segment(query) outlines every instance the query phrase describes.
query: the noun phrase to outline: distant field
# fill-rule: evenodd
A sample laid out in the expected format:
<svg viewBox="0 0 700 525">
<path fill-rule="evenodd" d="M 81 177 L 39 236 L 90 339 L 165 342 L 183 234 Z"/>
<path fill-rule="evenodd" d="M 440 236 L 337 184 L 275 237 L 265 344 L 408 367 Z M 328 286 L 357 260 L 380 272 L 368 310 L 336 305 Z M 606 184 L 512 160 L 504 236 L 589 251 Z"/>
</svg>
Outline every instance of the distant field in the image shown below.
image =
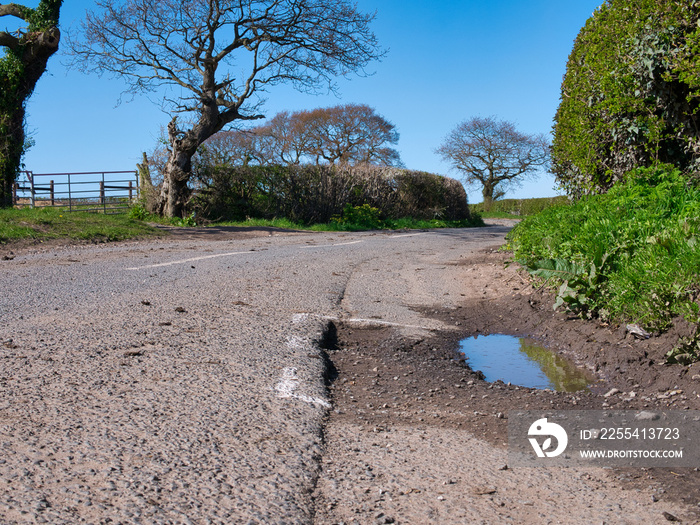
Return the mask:
<svg viewBox="0 0 700 525">
<path fill-rule="evenodd" d="M 559 197 L 524 199 L 504 199 L 493 202 L 489 211 L 485 211 L 483 203 L 475 204 L 470 205 L 470 212 L 479 214 L 485 218 L 506 218 L 530 216 L 556 205 L 565 205 L 570 202 L 568 198 L 564 196 L 557 196 Z"/>
</svg>

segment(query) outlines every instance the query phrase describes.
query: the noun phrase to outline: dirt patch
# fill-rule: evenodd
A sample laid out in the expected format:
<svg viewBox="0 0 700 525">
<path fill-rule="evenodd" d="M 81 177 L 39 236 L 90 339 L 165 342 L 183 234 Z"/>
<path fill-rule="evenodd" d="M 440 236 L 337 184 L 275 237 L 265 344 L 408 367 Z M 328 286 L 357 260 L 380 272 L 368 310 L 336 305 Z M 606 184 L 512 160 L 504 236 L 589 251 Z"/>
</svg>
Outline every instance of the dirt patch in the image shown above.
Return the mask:
<svg viewBox="0 0 700 525">
<path fill-rule="evenodd" d="M 257 237 L 268 237 L 273 235 L 301 233 L 309 233 L 303 231 L 269 227 L 245 227 L 223 226 L 201 227 L 184 227 L 166 226 L 153 223 L 149 225 L 157 228 L 168 235 L 169 239 L 176 240 L 219 241 L 245 239 Z"/>
<path fill-rule="evenodd" d="M 514 268 L 501 270 L 509 255 L 490 251 L 465 258 L 456 263 L 475 271 L 488 267 L 497 268 L 501 285 L 507 283 L 512 292 L 482 300 L 470 298 L 455 309 L 431 308 L 422 310 L 424 316 L 438 319 L 447 324 L 465 327 L 462 333 L 443 332 L 418 340 L 403 337 L 392 328 L 360 329 L 339 324 L 337 347 L 328 352 L 338 374 L 331 387 L 334 410 L 328 428 L 357 428 L 360 432 L 377 433 L 418 428 L 463 430 L 498 447 L 505 447 L 507 440 L 507 412 L 514 409 L 700 409 L 700 363 L 689 367 L 664 365 L 664 356 L 679 336 L 689 332 L 690 327 L 681 322 L 666 334 L 646 340 L 635 339 L 624 327 L 603 325 L 551 310 L 554 299 L 542 290 L 534 290 Z M 564 393 L 482 381 L 480 374 L 469 369 L 456 351 L 459 340 L 472 335 L 494 333 L 533 337 L 596 375 L 597 379 L 590 392 Z M 662 514 L 663 502 L 683 505 L 688 510 L 685 519 L 697 517 L 700 500 L 700 473 L 695 469 L 637 469 L 611 469 L 599 487 L 615 486 L 627 491 L 651 490 L 660 520 L 665 521 Z M 335 523 L 348 518 L 348 508 L 319 494 L 318 523 Z M 381 523 L 393 523 L 395 518 L 380 511 L 378 507 L 354 511 L 359 516 L 371 514 Z M 363 505 L 379 504 L 388 505 L 381 497 Z M 613 387 L 619 390 L 616 394 L 605 396 Z"/>
</svg>

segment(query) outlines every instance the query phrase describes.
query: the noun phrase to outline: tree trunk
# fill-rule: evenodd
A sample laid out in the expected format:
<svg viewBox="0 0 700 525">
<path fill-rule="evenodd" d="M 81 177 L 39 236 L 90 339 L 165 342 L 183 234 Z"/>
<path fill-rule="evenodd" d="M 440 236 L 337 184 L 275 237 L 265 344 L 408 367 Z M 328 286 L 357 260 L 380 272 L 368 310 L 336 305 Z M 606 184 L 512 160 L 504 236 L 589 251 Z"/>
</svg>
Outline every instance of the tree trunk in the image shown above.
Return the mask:
<svg viewBox="0 0 700 525">
<path fill-rule="evenodd" d="M 187 184 L 191 171 L 191 159 L 192 155 L 182 151 L 173 150 L 170 154 L 164 170 L 161 191 L 156 204 L 155 212 L 166 217 L 183 217 L 189 197 L 189 192 Z"/>
<path fill-rule="evenodd" d="M 0 84 L 2 88 L 0 95 L 0 206 L 8 206 L 12 204 L 12 187 L 17 177 L 25 147 L 25 137 L 24 124 L 26 99 L 31 95 L 37 82 L 45 70 L 48 60 L 58 49 L 60 34 L 58 28 L 52 27 L 45 31 L 28 33 L 15 40 L 0 62 Z M 56 19 L 58 15 L 56 6 Z"/>
<path fill-rule="evenodd" d="M 0 129 L 5 133 L 0 133 L 0 176 L 1 180 L 0 193 L 0 207 L 7 207 L 12 206 L 12 189 L 17 177 L 21 163 L 21 159 L 24 151 L 25 135 L 24 128 L 25 108 L 23 103 L 19 103 L 15 108 L 10 110 L 0 118 Z"/>
<path fill-rule="evenodd" d="M 200 145 L 215 133 L 221 130 L 228 121 L 219 114 L 217 107 L 213 104 L 202 113 L 199 120 L 192 128 L 185 132 L 177 129 L 177 117 L 173 118 L 168 125 L 168 138 L 171 146 L 163 174 L 163 180 L 160 193 L 154 207 L 154 212 L 167 217 L 183 217 L 186 212 L 186 206 L 189 200 L 190 194 L 188 182 L 192 174 L 192 159 Z"/>
<path fill-rule="evenodd" d="M 494 189 L 493 185 L 489 183 L 484 183 L 482 191 L 484 211 L 490 211 L 493 203 L 493 199 Z"/>
</svg>

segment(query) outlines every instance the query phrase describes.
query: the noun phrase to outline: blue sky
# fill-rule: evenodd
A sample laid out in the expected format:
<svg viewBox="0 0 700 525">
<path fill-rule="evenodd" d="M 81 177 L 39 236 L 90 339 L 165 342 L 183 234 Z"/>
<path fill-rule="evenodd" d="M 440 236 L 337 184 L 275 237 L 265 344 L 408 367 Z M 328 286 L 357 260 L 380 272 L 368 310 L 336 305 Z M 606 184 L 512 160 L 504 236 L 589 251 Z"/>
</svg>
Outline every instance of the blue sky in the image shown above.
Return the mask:
<svg viewBox="0 0 700 525">
<path fill-rule="evenodd" d="M 286 86 L 270 89 L 263 112 L 270 117 L 283 110 L 309 109 L 348 103 L 367 104 L 396 125 L 401 137 L 397 147 L 407 168 L 458 177 L 434 152 L 448 132 L 463 120 L 473 116 L 492 116 L 515 123 L 519 130 L 529 133 L 549 133 L 559 100 L 561 80 L 576 34 L 603 0 L 478 0 L 445 0 L 438 2 L 407 0 L 357 0 L 361 11 L 378 11 L 373 28 L 382 46 L 390 50 L 385 58 L 369 67 L 374 75 L 339 81 L 339 95 L 303 95 Z M 52 58 L 28 105 L 28 130 L 36 143 L 25 156 L 26 168 L 36 173 L 120 170 L 132 170 L 144 151 L 152 150 L 168 117 L 157 104 L 144 97 L 117 104 L 126 84 L 118 78 L 87 76 L 65 68 L 66 57 L 60 52 Z M 528 182 L 508 193 L 507 198 L 525 198 L 556 195 L 554 177 L 544 174 L 535 182 Z M 94 3 L 82 0 L 67 0 L 61 12 L 61 30 L 70 30 Z M 479 202 L 482 196 L 478 187 L 468 187 L 469 202 Z"/>
</svg>

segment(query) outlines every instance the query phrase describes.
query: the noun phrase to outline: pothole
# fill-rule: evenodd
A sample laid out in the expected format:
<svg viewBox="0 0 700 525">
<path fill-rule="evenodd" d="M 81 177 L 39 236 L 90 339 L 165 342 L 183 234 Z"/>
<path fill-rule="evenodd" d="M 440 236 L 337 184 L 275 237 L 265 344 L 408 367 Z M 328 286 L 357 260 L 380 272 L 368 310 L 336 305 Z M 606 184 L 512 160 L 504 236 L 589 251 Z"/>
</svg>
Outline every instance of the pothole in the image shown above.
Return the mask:
<svg viewBox="0 0 700 525">
<path fill-rule="evenodd" d="M 472 370 L 482 372 L 486 381 L 493 382 L 500 380 L 515 385 L 540 389 L 549 389 L 566 392 L 575 392 L 588 389 L 588 385 L 596 380 L 587 372 L 581 369 L 555 352 L 542 346 L 535 339 L 499 334 L 470 337 L 461 341 L 459 350 L 465 357 L 465 361 Z"/>
</svg>

